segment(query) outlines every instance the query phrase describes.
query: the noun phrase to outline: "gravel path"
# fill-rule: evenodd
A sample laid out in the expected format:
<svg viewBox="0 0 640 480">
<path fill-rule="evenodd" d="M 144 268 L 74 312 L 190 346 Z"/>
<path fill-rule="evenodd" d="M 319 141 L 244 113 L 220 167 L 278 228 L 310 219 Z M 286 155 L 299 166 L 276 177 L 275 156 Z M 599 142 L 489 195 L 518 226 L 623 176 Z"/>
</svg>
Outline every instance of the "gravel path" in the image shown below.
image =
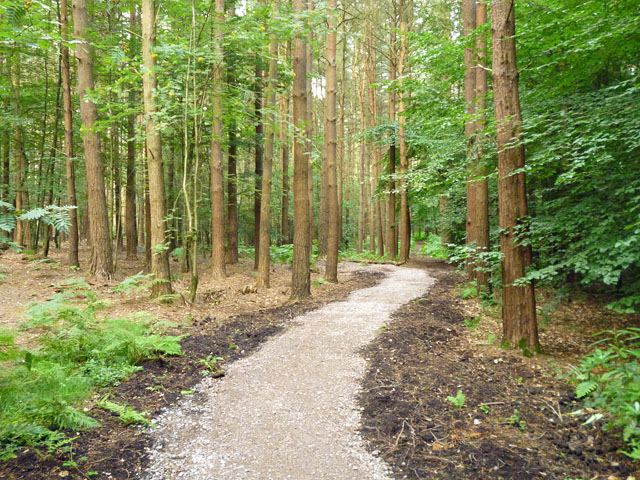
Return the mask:
<svg viewBox="0 0 640 480">
<path fill-rule="evenodd" d="M 196 389 L 197 393 L 155 419 L 158 426 L 152 433 L 154 445 L 150 451 L 150 467 L 143 478 L 150 480 L 196 479 L 201 480 L 262 479 L 294 479 L 385 480 L 390 478 L 389 469 L 381 459 L 368 453 L 358 432 L 360 414 L 356 401 L 360 382 L 365 370 L 365 360 L 358 351 L 373 339 L 377 330 L 387 322 L 391 313 L 407 302 L 424 294 L 435 281 L 424 271 L 385 265 L 372 267 L 387 273 L 386 278 L 376 286 L 354 292 L 345 301 L 332 303 L 318 310 L 296 318 L 284 333 L 265 343 L 259 351 L 230 365 L 224 378 L 220 380 L 205 379 Z"/>
</svg>

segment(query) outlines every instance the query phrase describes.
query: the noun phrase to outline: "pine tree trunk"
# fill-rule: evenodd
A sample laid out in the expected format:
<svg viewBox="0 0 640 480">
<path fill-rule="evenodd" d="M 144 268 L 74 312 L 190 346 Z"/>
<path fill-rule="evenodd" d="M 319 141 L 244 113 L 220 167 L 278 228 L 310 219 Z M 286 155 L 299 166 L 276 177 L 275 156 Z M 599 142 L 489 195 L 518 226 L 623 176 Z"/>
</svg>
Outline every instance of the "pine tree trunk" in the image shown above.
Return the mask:
<svg viewBox="0 0 640 480">
<path fill-rule="evenodd" d="M 309 237 L 308 239 L 310 256 L 313 250 L 313 241 L 316 237 L 314 207 L 314 191 L 313 166 L 311 162 L 311 157 L 313 149 L 313 125 L 314 121 L 313 106 L 312 74 L 313 70 L 313 30 L 309 30 L 308 41 L 306 51 L 306 100 L 306 127 L 305 132 L 307 140 L 307 176 L 308 199 L 309 205 Z M 313 0 L 308 0 L 308 9 L 313 12 L 315 5 Z"/>
<path fill-rule="evenodd" d="M 151 271 L 155 276 L 151 294 L 152 298 L 172 293 L 171 280 L 165 234 L 166 228 L 165 222 L 166 212 L 164 174 L 163 168 L 161 136 L 156 127 L 155 117 L 158 111 L 154 98 L 154 93 L 157 88 L 156 63 L 156 54 L 152 51 L 155 47 L 156 29 L 156 17 L 155 0 L 142 0 L 142 46 L 144 70 L 143 75 L 143 84 L 147 154 L 151 224 Z"/>
<path fill-rule="evenodd" d="M 261 199 L 261 193 L 264 157 L 264 126 L 262 117 L 263 97 L 263 72 L 260 65 L 261 59 L 256 59 L 255 82 L 255 105 L 254 109 L 255 119 L 255 175 L 254 198 L 254 232 L 253 236 L 254 250 L 254 268 L 258 269 L 259 257 L 260 225 Z"/>
<path fill-rule="evenodd" d="M 62 40 L 63 40 L 61 52 L 62 58 L 62 78 L 63 100 L 64 122 L 64 136 L 67 200 L 68 205 L 77 206 L 75 174 L 75 156 L 74 152 L 71 91 L 69 49 L 66 43 L 69 37 L 68 14 L 68 5 L 67 0 L 60 0 L 60 16 Z M 77 208 L 69 210 L 70 223 L 69 228 L 69 241 L 67 257 L 67 262 L 70 267 L 79 267 L 79 234 Z"/>
<path fill-rule="evenodd" d="M 486 252 L 490 249 L 489 204 L 488 182 L 486 178 L 486 169 L 482 166 L 484 145 L 487 139 L 484 131 L 486 127 L 487 63 L 487 52 L 486 37 L 482 34 L 476 38 L 476 47 L 479 65 L 475 70 L 475 110 L 476 114 L 475 127 L 474 155 L 473 159 L 474 165 L 471 174 L 475 177 L 469 184 L 469 188 L 473 201 L 470 229 L 471 239 L 475 244 L 478 252 Z M 479 293 L 483 287 L 489 287 L 489 273 L 485 270 L 487 265 L 479 260 L 477 264 L 478 269 L 475 274 Z M 487 7 L 485 2 L 479 2 L 476 6 L 476 28 L 479 28 L 487 22 Z"/>
<path fill-rule="evenodd" d="M 229 143 L 227 173 L 227 195 L 228 199 L 227 216 L 227 226 L 226 235 L 227 243 L 226 262 L 230 264 L 235 264 L 239 262 L 238 247 L 238 208 L 237 185 L 237 156 L 238 148 L 237 127 L 235 121 L 231 120 L 229 127 Z"/>
<path fill-rule="evenodd" d="M 136 167 L 135 114 L 131 113 L 127 118 L 127 152 L 126 175 L 125 198 L 125 221 L 126 253 L 128 258 L 137 258 L 138 238 L 136 224 Z M 135 7 L 130 10 L 129 22 L 131 30 L 135 32 L 137 29 L 137 21 Z M 132 55 L 137 51 L 137 46 L 136 35 L 131 35 L 129 45 L 130 51 Z M 128 102 L 132 108 L 135 104 L 136 96 L 133 88 L 130 89 Z"/>
<path fill-rule="evenodd" d="M 336 71 L 336 46 L 337 42 L 336 23 L 336 14 L 337 4 L 336 0 L 328 0 L 328 30 L 326 44 L 326 72 L 325 76 L 326 82 L 325 107 L 325 158 L 327 165 L 327 230 L 328 234 L 327 243 L 327 257 L 325 273 L 325 279 L 330 282 L 338 282 L 337 272 L 339 241 L 337 176 L 336 167 L 337 146 L 336 117 L 337 104 L 336 91 L 337 86 Z"/>
<path fill-rule="evenodd" d="M 307 64 L 306 44 L 304 35 L 299 31 L 294 40 L 293 69 L 295 76 L 293 82 L 293 112 L 294 134 L 293 154 L 294 164 L 294 240 L 293 255 L 292 288 L 291 296 L 292 300 L 304 299 L 310 296 L 310 206 L 308 194 L 308 182 L 309 154 L 305 132 L 305 124 L 308 118 L 307 113 L 307 94 L 306 90 Z M 306 0 L 293 0 L 293 8 L 297 21 L 301 22 L 305 15 Z"/>
<path fill-rule="evenodd" d="M 389 182 L 387 192 L 387 207 L 386 205 L 387 217 L 386 244 L 388 257 L 392 259 L 398 256 L 396 237 L 396 199 L 395 190 L 396 186 L 394 177 L 396 170 L 396 148 L 395 139 L 392 137 L 392 142 L 389 148 Z M 390 37 L 389 82 L 395 83 L 397 79 L 397 50 L 396 46 L 397 36 L 396 32 L 397 24 L 397 4 L 393 1 L 393 22 Z M 393 124 L 396 120 L 396 89 L 394 84 L 389 88 L 388 110 L 390 122 Z"/>
<path fill-rule="evenodd" d="M 92 52 L 87 37 L 87 31 L 89 27 L 87 5 L 86 0 L 72 0 L 74 27 L 74 33 L 78 41 L 75 54 L 78 61 L 78 94 L 80 98 L 80 110 L 83 127 L 83 138 L 87 184 L 88 209 L 87 214 L 90 227 L 91 251 L 90 274 L 110 278 L 113 272 L 112 246 L 105 190 L 105 185 L 99 136 L 94 127 L 98 119 L 96 104 L 86 98 L 86 93 L 94 89 Z"/>
<path fill-rule="evenodd" d="M 345 178 L 346 177 L 347 165 L 345 157 L 345 114 L 346 92 L 346 84 L 347 80 L 346 73 L 346 49 L 347 45 L 346 24 L 346 11 L 343 9 L 342 22 L 343 26 L 342 31 L 342 60 L 340 86 L 340 106 L 338 151 L 338 165 L 337 169 L 338 195 L 338 238 L 339 246 L 342 244 L 344 227 L 343 222 Z"/>
<path fill-rule="evenodd" d="M 212 240 L 212 275 L 214 279 L 226 278 L 224 242 L 224 202 L 223 179 L 223 156 L 222 151 L 223 129 L 223 112 L 222 108 L 223 96 L 223 37 L 222 22 L 224 22 L 224 0 L 215 0 L 217 19 L 215 34 L 215 47 L 218 53 L 216 57 L 219 63 L 216 65 L 213 76 L 212 107 L 213 114 L 212 123 L 211 156 L 211 176 Z"/>
<path fill-rule="evenodd" d="M 521 236 L 516 239 L 516 228 L 526 222 L 527 212 L 526 181 L 525 174 L 522 170 L 525 165 L 525 153 L 522 141 L 521 118 L 515 45 L 515 16 L 513 0 L 494 0 L 492 6 L 493 72 L 494 102 L 497 136 L 498 158 L 498 183 L 500 238 L 501 251 L 503 255 L 502 268 L 503 300 L 502 314 L 504 340 L 514 347 L 526 347 L 536 351 L 539 347 L 535 304 L 534 287 L 532 283 L 521 286 L 514 285 L 515 281 L 525 276 L 527 267 L 531 264 L 531 247 Z M 516 169 L 521 171 L 515 174 Z"/>
<path fill-rule="evenodd" d="M 274 151 L 274 139 L 277 128 L 278 119 L 275 113 L 276 101 L 278 46 L 275 34 L 272 34 L 269 49 L 269 69 L 265 99 L 267 132 L 265 142 L 265 150 L 262 181 L 262 199 L 260 215 L 260 230 L 258 264 L 257 287 L 270 288 L 270 250 L 271 204 L 272 170 Z M 274 22 L 278 17 L 279 0 L 272 5 Z"/>
<path fill-rule="evenodd" d="M 289 145 L 288 124 L 289 120 L 290 102 L 289 92 L 284 92 L 282 95 L 281 127 L 280 131 L 282 178 L 281 221 L 281 243 L 286 244 L 291 243 L 290 225 L 289 218 Z M 290 53 L 291 47 L 290 42 L 286 51 Z"/>
<path fill-rule="evenodd" d="M 406 177 L 408 169 L 408 164 L 406 140 L 405 135 L 405 98 L 406 94 L 404 91 L 405 63 L 407 52 L 407 42 L 406 35 L 407 33 L 405 15 L 406 15 L 404 1 L 401 0 L 399 5 L 400 13 L 400 51 L 398 69 L 399 77 L 398 84 L 400 92 L 399 96 L 398 117 L 398 128 L 400 163 L 400 192 L 401 196 L 399 237 L 400 245 L 400 261 L 407 262 L 410 255 L 410 221 Z"/>
</svg>

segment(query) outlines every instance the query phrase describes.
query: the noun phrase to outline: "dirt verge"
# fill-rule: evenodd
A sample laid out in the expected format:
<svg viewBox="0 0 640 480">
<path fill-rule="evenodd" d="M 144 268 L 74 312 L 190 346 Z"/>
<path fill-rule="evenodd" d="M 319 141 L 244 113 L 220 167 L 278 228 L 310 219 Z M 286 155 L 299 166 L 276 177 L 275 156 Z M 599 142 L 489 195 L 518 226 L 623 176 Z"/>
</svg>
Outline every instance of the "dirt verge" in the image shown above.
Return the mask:
<svg viewBox="0 0 640 480">
<path fill-rule="evenodd" d="M 312 300 L 241 314 L 218 320 L 211 317 L 195 318 L 189 329 L 179 332 L 190 334 L 182 342 L 184 356 L 159 358 L 143 363 L 144 369 L 110 390 L 110 400 L 119 403 L 125 403 L 138 411 L 145 411 L 154 416 L 163 408 L 172 404 L 180 395 L 188 395 L 191 388 L 202 379 L 204 367 L 200 360 L 209 356 L 225 358 L 222 366 L 251 353 L 262 343 L 285 328 L 288 321 L 296 316 L 318 308 L 325 303 L 344 299 L 351 291 L 375 285 L 384 275 L 376 272 L 356 271 L 341 277 L 342 283 L 319 290 Z M 75 438 L 71 444 L 72 451 L 59 452 L 42 459 L 34 449 L 28 447 L 19 453 L 18 458 L 0 465 L 0 478 L 13 479 L 57 479 L 62 478 L 77 479 L 84 478 L 127 479 L 136 478 L 146 463 L 145 449 L 149 443 L 143 429 L 123 426 L 117 417 L 89 404 L 87 408 L 89 414 L 101 422 L 100 428 L 85 432 L 68 432 Z M 101 398 L 106 392 L 100 392 L 95 398 Z M 237 309 L 242 312 L 242 305 L 238 305 Z"/>
<path fill-rule="evenodd" d="M 464 301 L 455 294 L 456 284 L 465 280 L 450 269 L 426 265 L 439 281 L 426 296 L 407 305 L 394 314 L 390 325 L 365 352 L 369 365 L 360 400 L 363 411 L 362 433 L 373 451 L 377 450 L 392 467 L 396 478 L 431 479 L 625 479 L 638 471 L 638 465 L 617 451 L 621 448 L 618 432 L 603 432 L 599 427 L 582 425 L 584 419 L 569 414 L 579 408 L 571 388 L 558 378 L 547 358 L 527 359 L 517 352 L 503 350 L 495 345 L 481 345 L 464 324 L 468 309 Z M 464 405 L 458 409 L 447 397 L 455 397 L 460 390 L 465 396 Z"/>
</svg>

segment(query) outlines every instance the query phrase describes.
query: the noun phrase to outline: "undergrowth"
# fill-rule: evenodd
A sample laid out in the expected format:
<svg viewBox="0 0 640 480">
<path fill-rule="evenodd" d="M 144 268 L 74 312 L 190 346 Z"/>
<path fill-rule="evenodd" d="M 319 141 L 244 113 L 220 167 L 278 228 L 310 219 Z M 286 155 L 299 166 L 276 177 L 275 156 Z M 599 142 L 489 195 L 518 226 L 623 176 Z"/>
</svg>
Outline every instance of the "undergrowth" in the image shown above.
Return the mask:
<svg viewBox="0 0 640 480">
<path fill-rule="evenodd" d="M 592 409 L 586 424 L 604 420 L 604 429 L 621 428 L 624 442 L 628 445 L 629 451 L 622 452 L 636 460 L 640 459 L 640 328 L 631 327 L 620 330 L 607 330 L 598 334 L 604 337 L 594 343 L 600 347 L 584 357 L 572 373 L 573 380 L 577 382 L 576 396 L 583 399 L 585 407 Z M 585 413 L 579 410 L 579 414 Z"/>
<path fill-rule="evenodd" d="M 420 254 L 434 258 L 441 259 L 448 259 L 451 253 L 447 247 L 442 245 L 441 237 L 433 233 L 429 233 L 429 234 L 424 240 L 425 242 L 423 246 L 421 247 Z"/>
<path fill-rule="evenodd" d="M 2 365 L 0 372 L 0 460 L 13 458 L 17 450 L 24 446 L 31 446 L 42 456 L 49 455 L 68 443 L 67 430 L 77 431 L 98 426 L 98 422 L 82 410 L 83 402 L 98 388 L 115 384 L 139 369 L 142 361 L 157 355 L 178 355 L 182 352 L 179 341 L 182 337 L 165 335 L 157 321 L 142 313 L 129 318 L 96 319 L 96 311 L 103 306 L 96 296 L 85 288 L 84 280 L 79 279 L 66 284 L 63 291 L 44 303 L 31 305 L 26 314 L 27 321 L 22 327 L 38 335 L 39 347 L 34 349 L 23 349 L 14 342 L 15 332 L 0 331 L 0 361 Z"/>
</svg>

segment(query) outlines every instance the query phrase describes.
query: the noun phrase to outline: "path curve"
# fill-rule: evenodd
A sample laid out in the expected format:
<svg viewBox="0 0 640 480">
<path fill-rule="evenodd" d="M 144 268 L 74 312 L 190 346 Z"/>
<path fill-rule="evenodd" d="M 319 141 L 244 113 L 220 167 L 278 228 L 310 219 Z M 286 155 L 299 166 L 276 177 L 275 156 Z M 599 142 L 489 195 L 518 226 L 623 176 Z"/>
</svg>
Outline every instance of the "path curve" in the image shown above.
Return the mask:
<svg viewBox="0 0 640 480">
<path fill-rule="evenodd" d="M 206 379 L 196 388 L 197 392 L 154 420 L 159 426 L 152 430 L 153 446 L 149 452 L 149 468 L 143 477 L 148 480 L 172 480 L 293 479 L 386 480 L 390 478 L 390 470 L 383 460 L 367 452 L 358 431 L 360 413 L 356 400 L 366 365 L 360 351 L 389 319 L 390 314 L 404 304 L 424 294 L 435 281 L 423 270 L 382 265 L 371 268 L 386 272 L 386 277 L 376 286 L 353 292 L 345 301 L 331 303 L 320 309 L 296 318 L 287 330 L 264 344 L 257 352 L 230 365 L 224 378 L 220 380 Z"/>
</svg>

